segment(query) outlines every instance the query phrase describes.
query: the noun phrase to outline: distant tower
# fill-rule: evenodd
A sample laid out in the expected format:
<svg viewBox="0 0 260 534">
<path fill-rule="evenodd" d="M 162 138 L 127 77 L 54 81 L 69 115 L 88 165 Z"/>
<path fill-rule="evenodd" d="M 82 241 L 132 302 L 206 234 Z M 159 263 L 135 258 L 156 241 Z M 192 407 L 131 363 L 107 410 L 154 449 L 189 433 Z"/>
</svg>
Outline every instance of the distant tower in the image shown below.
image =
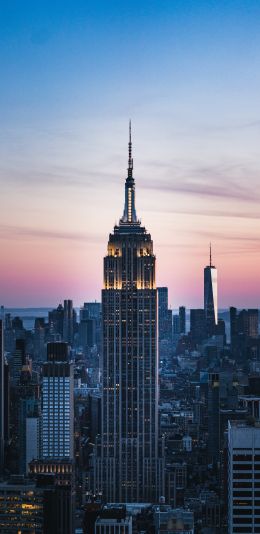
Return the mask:
<svg viewBox="0 0 260 534">
<path fill-rule="evenodd" d="M 216 267 L 212 263 L 212 258 L 211 243 L 210 245 L 210 260 L 209 265 L 204 268 L 204 306 L 206 325 L 206 332 L 207 336 L 211 336 L 215 333 L 218 322 L 218 314 L 217 291 L 217 271 Z"/>
<path fill-rule="evenodd" d="M 42 412 L 42 458 L 65 459 L 73 459 L 74 431 L 74 417 L 73 382 L 74 378 L 73 373 L 73 365 L 69 360 L 68 344 L 61 342 L 56 342 L 47 344 L 47 361 L 43 365 Z"/>
<path fill-rule="evenodd" d="M 157 292 L 155 280 L 155 258 L 151 236 L 137 218 L 135 207 L 135 182 L 133 176 L 132 145 L 130 128 L 128 172 L 125 184 L 125 204 L 123 216 L 109 237 L 107 253 L 104 259 L 104 288 L 102 292 L 103 382 L 101 439 L 97 446 L 97 457 L 95 467 L 95 484 L 98 491 L 102 492 L 104 501 L 109 502 L 156 502 L 163 493 L 163 461 L 158 450 L 158 361 L 157 338 Z"/>
</svg>

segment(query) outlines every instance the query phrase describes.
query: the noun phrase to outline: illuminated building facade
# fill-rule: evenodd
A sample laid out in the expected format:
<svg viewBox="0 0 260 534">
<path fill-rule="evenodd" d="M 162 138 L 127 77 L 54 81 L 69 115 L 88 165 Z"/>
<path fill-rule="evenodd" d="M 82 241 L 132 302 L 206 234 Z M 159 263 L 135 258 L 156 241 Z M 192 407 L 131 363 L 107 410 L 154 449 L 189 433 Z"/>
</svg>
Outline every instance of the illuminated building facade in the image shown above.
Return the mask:
<svg viewBox="0 0 260 534">
<path fill-rule="evenodd" d="M 206 332 L 208 336 L 213 336 L 216 332 L 216 327 L 218 323 L 218 313 L 217 290 L 217 271 L 216 266 L 212 265 L 211 246 L 210 247 L 210 264 L 204 268 L 204 306 L 206 326 Z"/>
<path fill-rule="evenodd" d="M 97 456 L 95 464 L 95 484 L 98 491 L 102 492 L 104 501 L 111 502 L 156 501 L 163 491 L 163 461 L 158 450 L 158 361 L 157 338 L 157 293 L 155 279 L 155 258 L 151 237 L 137 218 L 135 207 L 135 184 L 133 176 L 132 144 L 130 128 L 128 174 L 125 184 L 125 205 L 122 218 L 109 238 L 107 254 L 104 260 L 104 288 L 102 292 L 102 327 L 103 361 L 102 376 L 103 382 L 101 439 L 97 445 Z"/>
<path fill-rule="evenodd" d="M 44 532 L 43 528 L 44 524 L 44 499 L 42 490 L 37 488 L 34 482 L 30 481 L 24 483 L 14 480 L 13 483 L 9 481 L 8 482 L 0 483 L 0 533 L 14 533 L 25 532 L 39 534 Z"/>
</svg>

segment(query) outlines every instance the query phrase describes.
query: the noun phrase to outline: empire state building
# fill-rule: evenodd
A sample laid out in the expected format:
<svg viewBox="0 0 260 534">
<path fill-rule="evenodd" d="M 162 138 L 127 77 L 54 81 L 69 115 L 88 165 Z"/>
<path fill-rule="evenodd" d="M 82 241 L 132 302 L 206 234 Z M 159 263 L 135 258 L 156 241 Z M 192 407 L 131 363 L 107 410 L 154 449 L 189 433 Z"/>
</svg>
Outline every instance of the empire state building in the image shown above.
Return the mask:
<svg viewBox="0 0 260 534">
<path fill-rule="evenodd" d="M 97 442 L 94 473 L 96 490 L 102 493 L 104 502 L 155 502 L 163 493 L 163 459 L 159 450 L 158 427 L 158 361 L 157 338 L 157 294 L 155 278 L 155 258 L 151 236 L 141 224 L 137 217 L 135 205 L 135 183 L 133 175 L 131 124 L 129 130 L 129 146 L 128 172 L 125 184 L 125 201 L 123 215 L 109 237 L 107 253 L 104 259 L 104 287 L 102 293 L 102 337 L 103 349 L 102 372 L 102 429 L 100 438 Z"/>
</svg>

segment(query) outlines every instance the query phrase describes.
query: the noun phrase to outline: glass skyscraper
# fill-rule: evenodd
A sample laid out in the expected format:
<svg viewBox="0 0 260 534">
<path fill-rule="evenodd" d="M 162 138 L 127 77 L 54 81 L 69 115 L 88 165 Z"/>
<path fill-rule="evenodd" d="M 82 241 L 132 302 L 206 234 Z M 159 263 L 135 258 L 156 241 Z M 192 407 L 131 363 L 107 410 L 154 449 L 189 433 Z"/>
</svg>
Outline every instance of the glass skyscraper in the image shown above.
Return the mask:
<svg viewBox="0 0 260 534">
<path fill-rule="evenodd" d="M 210 247 L 210 261 L 209 265 L 204 268 L 204 306 L 206 326 L 206 333 L 209 337 L 216 333 L 216 327 L 218 323 L 218 313 L 217 290 L 217 271 L 216 266 L 212 265 L 211 246 Z"/>
<path fill-rule="evenodd" d="M 125 204 L 122 218 L 109 237 L 107 252 L 104 262 L 104 288 L 102 292 L 102 335 L 103 355 L 102 376 L 103 384 L 102 407 L 102 424 L 101 437 L 97 444 L 95 467 L 95 484 L 98 491 L 102 492 L 104 500 L 110 502 L 156 501 L 163 493 L 163 460 L 158 448 L 158 361 L 157 338 L 157 294 L 155 278 L 155 258 L 151 236 L 141 224 L 136 215 L 135 202 L 135 182 L 133 176 L 132 148 L 130 127 L 128 173 L 125 184 Z"/>
</svg>

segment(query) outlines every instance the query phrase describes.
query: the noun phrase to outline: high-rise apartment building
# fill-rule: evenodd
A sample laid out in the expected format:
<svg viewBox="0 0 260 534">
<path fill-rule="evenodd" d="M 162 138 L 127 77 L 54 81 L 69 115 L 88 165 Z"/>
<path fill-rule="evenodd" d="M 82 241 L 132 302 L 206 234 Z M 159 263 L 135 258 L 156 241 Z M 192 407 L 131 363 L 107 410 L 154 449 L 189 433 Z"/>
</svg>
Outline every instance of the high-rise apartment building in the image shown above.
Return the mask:
<svg viewBox="0 0 260 534">
<path fill-rule="evenodd" d="M 228 522 L 229 534 L 240 534 L 260 533 L 260 427 L 259 423 L 249 425 L 242 421 L 229 421 L 228 434 Z"/>
<path fill-rule="evenodd" d="M 56 459 L 73 458 L 74 432 L 74 424 L 73 373 L 73 365 L 69 359 L 69 352 L 67 343 L 59 342 L 47 344 L 47 361 L 43 365 L 42 409 L 42 448 L 41 452 L 42 458 L 51 458 Z"/>
<path fill-rule="evenodd" d="M 217 290 L 217 271 L 216 266 L 212 265 L 211 244 L 210 247 L 210 260 L 209 265 L 204 268 L 204 306 L 206 325 L 206 332 L 209 337 L 215 334 L 216 327 L 218 323 L 218 313 Z"/>
<path fill-rule="evenodd" d="M 104 260 L 104 288 L 102 292 L 103 335 L 103 359 L 102 378 L 103 382 L 101 439 L 97 447 L 97 456 L 95 466 L 95 483 L 98 491 L 102 492 L 104 501 L 111 502 L 156 501 L 163 492 L 163 460 L 159 458 L 158 441 L 158 362 L 157 339 L 157 292 L 155 278 L 155 258 L 151 236 L 141 224 L 137 217 L 135 207 L 135 182 L 133 176 L 132 145 L 130 132 L 129 147 L 128 174 L 125 184 L 125 204 L 123 216 L 109 238 L 107 254 Z"/>
</svg>

